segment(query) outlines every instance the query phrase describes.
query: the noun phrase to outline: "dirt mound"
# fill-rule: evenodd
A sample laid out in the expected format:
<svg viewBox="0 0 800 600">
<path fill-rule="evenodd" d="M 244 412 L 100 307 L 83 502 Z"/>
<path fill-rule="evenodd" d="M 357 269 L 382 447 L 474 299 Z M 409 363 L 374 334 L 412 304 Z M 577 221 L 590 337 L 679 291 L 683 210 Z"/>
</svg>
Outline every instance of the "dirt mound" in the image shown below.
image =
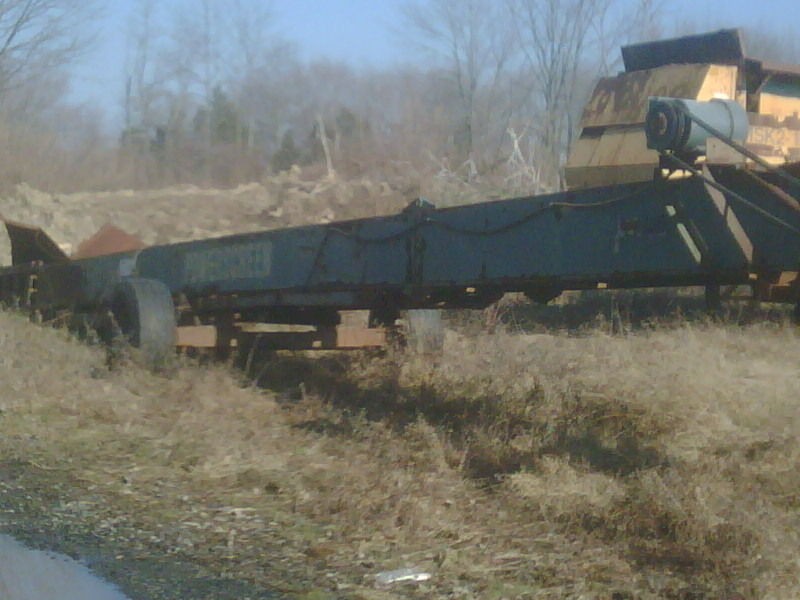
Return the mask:
<svg viewBox="0 0 800 600">
<path fill-rule="evenodd" d="M 329 222 L 335 220 L 372 216 L 396 212 L 411 200 L 405 191 L 369 179 L 306 181 L 298 168 L 271 177 L 259 183 L 252 183 L 228 190 L 207 189 L 186 185 L 147 191 L 120 190 L 114 192 L 51 194 L 36 190 L 25 184 L 18 185 L 12 195 L 0 199 L 0 213 L 7 218 L 41 227 L 57 242 L 70 252 L 107 223 L 111 223 L 151 245 L 183 241 L 297 225 Z M 0 264 L 10 264 L 10 253 L 5 236 L 1 236 Z"/>
</svg>

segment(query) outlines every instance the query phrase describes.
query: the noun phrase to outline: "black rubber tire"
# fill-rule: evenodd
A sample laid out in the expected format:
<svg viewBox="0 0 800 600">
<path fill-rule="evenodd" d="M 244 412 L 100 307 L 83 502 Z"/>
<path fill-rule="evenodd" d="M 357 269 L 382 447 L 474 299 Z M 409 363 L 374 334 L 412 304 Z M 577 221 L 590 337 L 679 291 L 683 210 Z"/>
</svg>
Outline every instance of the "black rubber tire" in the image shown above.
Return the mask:
<svg viewBox="0 0 800 600">
<path fill-rule="evenodd" d="M 443 351 L 445 334 L 441 310 L 433 309 L 416 309 L 407 311 L 405 316 L 406 324 L 406 345 L 410 350 L 425 354 L 439 354 Z"/>
<path fill-rule="evenodd" d="M 169 289 L 161 281 L 137 278 L 126 278 L 117 284 L 114 290 L 110 307 L 116 326 L 124 341 L 138 349 L 137 353 L 146 366 L 156 368 L 161 367 L 174 353 L 176 338 L 176 321 L 174 305 Z"/>
</svg>

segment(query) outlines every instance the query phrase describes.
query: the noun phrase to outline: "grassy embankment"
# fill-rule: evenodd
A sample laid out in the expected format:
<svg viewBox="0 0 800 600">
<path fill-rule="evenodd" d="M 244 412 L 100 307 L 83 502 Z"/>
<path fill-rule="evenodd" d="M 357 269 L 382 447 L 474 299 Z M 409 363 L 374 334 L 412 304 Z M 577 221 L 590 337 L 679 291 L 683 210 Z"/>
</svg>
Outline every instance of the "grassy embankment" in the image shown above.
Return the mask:
<svg viewBox="0 0 800 600">
<path fill-rule="evenodd" d="M 80 519 L 99 535 L 152 552 L 174 553 L 206 565 L 212 571 L 271 585 L 302 597 L 617 598 L 788 598 L 800 595 L 797 564 L 800 524 L 799 376 L 800 340 L 796 328 L 781 322 L 741 325 L 682 320 L 609 333 L 609 323 L 534 334 L 503 326 L 493 335 L 448 330 L 444 353 L 436 360 L 394 350 L 384 355 L 282 356 L 260 372 L 261 390 L 239 371 L 187 362 L 166 375 L 154 376 L 129 365 L 108 372 L 101 350 L 83 346 L 60 331 L 34 327 L 15 315 L 0 314 L 0 437 L 4 454 L 65 483 L 64 518 Z M 433 580 L 421 586 L 374 590 L 372 576 L 378 571 L 412 565 L 430 570 Z"/>
</svg>

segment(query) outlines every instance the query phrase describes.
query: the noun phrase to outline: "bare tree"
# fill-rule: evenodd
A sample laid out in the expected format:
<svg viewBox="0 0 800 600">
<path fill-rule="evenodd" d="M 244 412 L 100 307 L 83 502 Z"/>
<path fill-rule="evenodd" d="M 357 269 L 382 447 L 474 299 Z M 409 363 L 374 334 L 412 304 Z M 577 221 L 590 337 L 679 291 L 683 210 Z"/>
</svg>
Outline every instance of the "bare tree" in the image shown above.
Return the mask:
<svg viewBox="0 0 800 600">
<path fill-rule="evenodd" d="M 665 4 L 664 0 L 612 0 L 592 26 L 592 34 L 589 41 L 588 47 L 594 60 L 588 60 L 600 75 L 609 75 L 620 68 L 623 63 L 619 47 L 629 43 L 649 41 L 663 37 Z"/>
<path fill-rule="evenodd" d="M 87 166 L 89 155 L 96 156 L 92 148 L 84 143 L 91 136 L 97 149 L 102 143 L 93 128 L 90 133 L 85 107 L 67 107 L 63 100 L 69 88 L 69 67 L 78 60 L 89 47 L 94 35 L 91 24 L 96 13 L 95 1 L 89 0 L 0 0 L 0 129 L 2 137 L 0 163 L 0 185 L 22 180 L 41 186 L 53 186 L 64 183 L 78 172 L 77 161 Z M 92 113 L 95 125 L 102 122 L 97 113 Z M 80 172 L 88 181 L 88 169 Z"/>
<path fill-rule="evenodd" d="M 519 43 L 524 54 L 536 120 L 539 125 L 540 157 L 544 159 L 543 169 L 547 180 L 558 188 L 563 185 L 560 168 L 571 146 L 581 108 L 594 83 L 600 76 L 608 74 L 619 66 L 619 46 L 629 42 L 657 37 L 660 32 L 657 21 L 661 0 L 642 0 L 623 2 L 619 0 L 509 0 L 508 4 L 513 15 Z"/>
<path fill-rule="evenodd" d="M 424 53 L 436 62 L 455 92 L 457 116 L 453 138 L 458 160 L 470 159 L 475 152 L 476 131 L 483 123 L 479 123 L 479 98 L 484 89 L 492 97 L 483 116 L 485 122 L 489 117 L 486 113 L 499 106 L 501 98 L 496 92 L 515 57 L 513 41 L 508 34 L 508 15 L 501 3 L 491 0 L 429 0 L 425 2 L 415 1 L 405 4 L 404 11 L 408 30 Z"/>
<path fill-rule="evenodd" d="M 256 133 L 264 128 L 265 121 L 263 117 L 265 98 L 250 93 L 250 89 L 260 81 L 269 89 L 276 78 L 286 67 L 295 65 L 294 47 L 283 40 L 274 29 L 275 18 L 272 3 L 266 0 L 228 0 L 231 2 L 229 12 L 229 33 L 228 37 L 230 45 L 228 63 L 230 70 L 228 74 L 229 87 L 243 118 L 248 125 L 248 132 L 247 147 L 257 146 Z M 278 135 L 276 131 L 273 137 L 277 139 Z"/>
<path fill-rule="evenodd" d="M 546 159 L 544 167 L 550 178 L 560 186 L 560 164 L 571 143 L 574 127 L 572 110 L 578 88 L 579 76 L 585 63 L 586 53 L 600 24 L 604 21 L 613 0 L 510 0 L 509 5 L 516 23 L 519 42 L 523 52 L 529 74 L 532 94 L 539 117 L 541 145 Z"/>
<path fill-rule="evenodd" d="M 156 64 L 154 60 L 160 33 L 156 28 L 156 0 L 137 0 L 130 22 L 126 76 L 125 111 L 125 127 L 129 130 L 132 126 L 148 128 L 156 125 L 156 117 L 154 113 L 154 106 L 159 96 L 163 95 L 160 78 L 155 73 Z"/>
<path fill-rule="evenodd" d="M 68 64 L 81 55 L 92 35 L 87 23 L 95 10 L 92 0 L 0 0 L 0 93 L 34 80 Z"/>
<path fill-rule="evenodd" d="M 229 0 L 230 4 L 228 11 L 230 30 L 229 38 L 232 44 L 231 51 L 231 65 L 238 76 L 244 76 L 248 73 L 267 66 L 278 36 L 273 29 L 275 18 L 272 3 L 267 0 Z"/>
</svg>

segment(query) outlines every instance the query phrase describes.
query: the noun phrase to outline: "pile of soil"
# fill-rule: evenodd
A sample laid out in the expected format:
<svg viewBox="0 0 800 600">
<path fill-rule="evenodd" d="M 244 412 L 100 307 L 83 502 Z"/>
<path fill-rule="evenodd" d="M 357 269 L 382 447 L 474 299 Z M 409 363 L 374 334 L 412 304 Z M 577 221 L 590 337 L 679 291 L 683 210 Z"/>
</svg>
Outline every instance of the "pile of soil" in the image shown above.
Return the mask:
<svg viewBox="0 0 800 600">
<path fill-rule="evenodd" d="M 148 245 L 161 244 L 285 227 L 396 213 L 412 200 L 413 191 L 399 183 L 394 186 L 364 178 L 348 180 L 330 179 L 311 181 L 304 179 L 301 170 L 294 168 L 264 180 L 227 190 L 209 189 L 186 185 L 154 190 L 127 190 L 62 194 L 45 193 L 22 183 L 16 186 L 14 193 L 0 199 L 0 214 L 8 219 L 40 227 L 70 254 L 85 240 L 109 222 L 138 238 Z M 5 236 L 0 236 L 0 264 L 10 264 L 10 253 Z"/>
</svg>

